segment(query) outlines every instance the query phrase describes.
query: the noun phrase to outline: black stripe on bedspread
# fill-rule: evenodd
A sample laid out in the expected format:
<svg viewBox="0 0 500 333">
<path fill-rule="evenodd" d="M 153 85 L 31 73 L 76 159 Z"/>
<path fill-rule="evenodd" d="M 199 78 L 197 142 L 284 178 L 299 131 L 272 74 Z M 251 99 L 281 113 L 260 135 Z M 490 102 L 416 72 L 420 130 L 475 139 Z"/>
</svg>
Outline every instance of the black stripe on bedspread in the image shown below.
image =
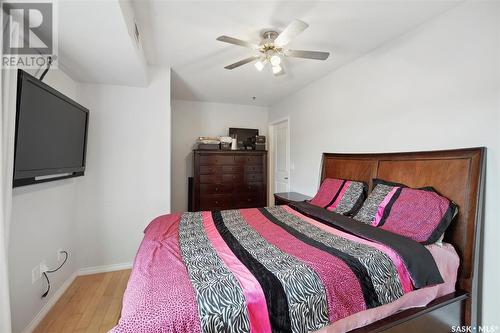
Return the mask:
<svg viewBox="0 0 500 333">
<path fill-rule="evenodd" d="M 225 225 L 220 211 L 215 211 L 211 214 L 218 231 L 223 239 L 237 258 L 244 264 L 257 280 L 261 286 L 265 295 L 271 326 L 273 332 L 291 332 L 291 323 L 287 299 L 285 292 L 282 285 L 276 276 L 269 271 L 246 250 L 235 238 Z"/>
<path fill-rule="evenodd" d="M 328 246 L 305 235 L 277 219 L 274 215 L 264 208 L 259 208 L 259 211 L 271 222 L 277 225 L 302 242 L 326 252 L 342 260 L 352 271 L 356 276 L 360 284 L 367 308 L 373 308 L 381 305 L 374 287 L 366 268 L 354 257 L 332 247 Z"/>
<path fill-rule="evenodd" d="M 415 288 L 421 288 L 433 285 L 440 284 L 444 282 L 437 266 L 430 252 L 421 244 L 403 236 L 353 220 L 353 219 L 304 202 L 297 202 L 295 203 L 290 203 L 289 206 L 300 213 L 332 227 L 336 228 L 351 234 L 386 245 L 396 251 L 403 261 L 411 277 Z"/>
</svg>

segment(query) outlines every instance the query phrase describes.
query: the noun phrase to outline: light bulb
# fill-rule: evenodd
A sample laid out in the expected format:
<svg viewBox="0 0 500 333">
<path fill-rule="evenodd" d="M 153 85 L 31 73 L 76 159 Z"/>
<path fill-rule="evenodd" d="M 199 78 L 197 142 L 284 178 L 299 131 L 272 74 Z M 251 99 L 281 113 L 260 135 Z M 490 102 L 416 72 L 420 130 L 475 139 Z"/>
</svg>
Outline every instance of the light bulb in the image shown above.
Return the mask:
<svg viewBox="0 0 500 333">
<path fill-rule="evenodd" d="M 282 70 L 281 66 L 277 65 L 276 66 L 272 66 L 272 68 L 273 74 L 277 74 L 281 72 Z"/>
<path fill-rule="evenodd" d="M 264 69 L 265 64 L 261 61 L 260 60 L 256 62 L 255 65 L 255 66 L 258 71 L 262 71 L 263 67 Z"/>
<path fill-rule="evenodd" d="M 281 62 L 281 58 L 277 55 L 273 55 L 270 59 L 271 64 L 274 66 L 279 66 Z"/>
</svg>

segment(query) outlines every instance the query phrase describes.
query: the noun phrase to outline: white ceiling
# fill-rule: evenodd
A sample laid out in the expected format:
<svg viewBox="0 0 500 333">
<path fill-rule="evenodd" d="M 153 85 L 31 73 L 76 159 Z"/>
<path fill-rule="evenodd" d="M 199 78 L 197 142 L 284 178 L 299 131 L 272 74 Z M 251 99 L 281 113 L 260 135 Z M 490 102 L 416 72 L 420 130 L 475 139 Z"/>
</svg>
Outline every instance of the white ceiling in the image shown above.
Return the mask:
<svg viewBox="0 0 500 333">
<path fill-rule="evenodd" d="M 456 5 L 457 1 L 310 1 L 303 2 L 261 1 L 168 1 L 134 0 L 133 6 L 141 33 L 146 56 L 150 64 L 172 66 L 172 92 L 175 99 L 195 100 L 242 104 L 270 105 L 315 80 L 383 44 L 411 30 Z M 281 32 L 295 17 L 306 22 L 311 26 L 289 44 L 290 48 L 332 52 L 328 61 L 296 59 L 286 59 L 283 66 L 288 74 L 275 78 L 268 69 L 259 73 L 252 64 L 229 71 L 224 66 L 252 55 L 252 50 L 215 41 L 217 36 L 226 35 L 258 43 L 260 32 L 264 29 L 273 28 Z M 252 96 L 256 96 L 256 102 L 252 101 Z"/>
<path fill-rule="evenodd" d="M 84 1 L 63 0 L 55 2 L 57 7 L 57 29 L 59 44 L 59 66 L 73 78 L 81 82 L 141 86 L 147 85 L 148 81 L 146 61 L 142 50 L 137 46 L 135 41 L 130 34 L 130 21 L 133 17 L 132 8 L 127 6 L 126 2 L 115 0 Z"/>
<path fill-rule="evenodd" d="M 380 1 L 229 1 L 111 0 L 58 0 L 59 65 L 75 79 L 81 82 L 141 86 L 148 84 L 147 64 L 172 67 L 172 95 L 174 99 L 196 100 L 240 104 L 271 105 L 315 80 L 387 42 L 417 27 L 461 2 L 453 0 L 417 1 L 400 0 Z M 275 77 L 271 74 L 269 67 L 259 73 L 251 63 L 233 70 L 225 70 L 224 66 L 253 55 L 252 50 L 216 41 L 217 36 L 226 35 L 254 42 L 259 42 L 261 32 L 267 28 L 281 31 L 296 17 L 308 23 L 309 27 L 288 45 L 293 49 L 327 51 L 331 53 L 330 59 L 323 61 L 287 58 L 283 65 L 287 75 Z M 140 31 L 143 50 L 133 37 L 134 14 Z"/>
</svg>

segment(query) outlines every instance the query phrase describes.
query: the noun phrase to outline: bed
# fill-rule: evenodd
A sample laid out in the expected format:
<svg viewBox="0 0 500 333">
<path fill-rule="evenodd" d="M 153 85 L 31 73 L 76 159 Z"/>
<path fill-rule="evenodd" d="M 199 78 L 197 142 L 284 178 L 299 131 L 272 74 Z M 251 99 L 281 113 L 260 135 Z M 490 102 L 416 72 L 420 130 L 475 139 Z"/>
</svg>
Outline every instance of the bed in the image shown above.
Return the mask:
<svg viewBox="0 0 500 333">
<path fill-rule="evenodd" d="M 322 209 L 306 202 L 283 206 L 223 211 L 170 214 L 156 218 L 146 229 L 124 297 L 121 319 L 112 332 L 342 332 L 354 330 L 359 332 L 396 331 L 410 328 L 450 330 L 449 325 L 476 325 L 478 249 L 482 206 L 484 148 L 443 151 L 381 154 L 323 154 L 321 178 L 339 178 L 363 181 L 372 186 L 372 179 L 379 178 L 416 187 L 431 185 L 459 206 L 459 214 L 446 233 L 443 246 L 423 245 L 408 238 L 361 223 L 354 223 L 351 218 Z M 448 310 L 445 315 L 439 314 L 442 309 Z"/>
</svg>

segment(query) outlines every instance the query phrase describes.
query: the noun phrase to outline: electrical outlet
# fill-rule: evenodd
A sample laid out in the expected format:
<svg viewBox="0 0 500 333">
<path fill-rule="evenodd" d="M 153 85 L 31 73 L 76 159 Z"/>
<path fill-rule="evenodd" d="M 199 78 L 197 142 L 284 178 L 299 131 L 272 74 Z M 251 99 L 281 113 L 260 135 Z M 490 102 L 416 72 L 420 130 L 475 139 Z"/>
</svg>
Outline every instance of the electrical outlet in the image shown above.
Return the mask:
<svg viewBox="0 0 500 333">
<path fill-rule="evenodd" d="M 40 277 L 44 272 L 48 271 L 48 267 L 45 260 L 43 260 L 40 264 Z"/>
<path fill-rule="evenodd" d="M 40 270 L 40 265 L 36 265 L 32 270 L 32 284 L 34 284 L 39 278 L 40 280 L 41 275 Z"/>
<path fill-rule="evenodd" d="M 61 248 L 57 250 L 57 258 L 58 262 L 60 262 L 64 260 L 65 256 L 66 255 L 62 252 L 65 251 Z"/>
</svg>

